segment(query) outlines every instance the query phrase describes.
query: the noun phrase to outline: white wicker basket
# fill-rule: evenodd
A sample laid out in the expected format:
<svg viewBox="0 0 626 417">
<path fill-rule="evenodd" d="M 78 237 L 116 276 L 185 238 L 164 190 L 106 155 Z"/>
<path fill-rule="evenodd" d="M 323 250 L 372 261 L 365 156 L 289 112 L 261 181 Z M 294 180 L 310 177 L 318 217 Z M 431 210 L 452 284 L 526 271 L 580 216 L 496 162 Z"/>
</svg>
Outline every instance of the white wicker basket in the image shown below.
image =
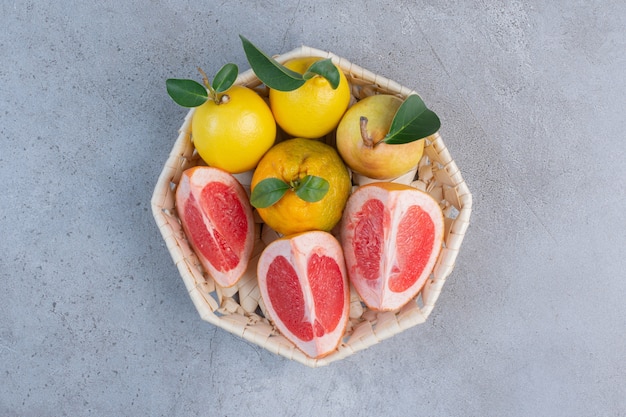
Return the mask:
<svg viewBox="0 0 626 417">
<path fill-rule="evenodd" d="M 323 366 L 348 356 L 425 321 L 433 309 L 447 277 L 452 271 L 470 220 L 472 204 L 472 196 L 439 133 L 427 138 L 423 157 L 419 164 L 416 177 L 412 173 L 409 178 L 398 179 L 428 192 L 440 203 L 444 213 L 446 226 L 443 247 L 431 276 L 416 298 L 398 311 L 390 312 L 378 312 L 370 310 L 362 303 L 355 291 L 351 290 L 350 319 L 345 336 L 336 351 L 321 359 L 310 359 L 279 333 L 265 314 L 256 277 L 256 265 L 260 254 L 268 241 L 261 237 L 262 221 L 256 224 L 257 236 L 254 253 L 246 274 L 233 288 L 221 288 L 203 270 L 195 254 L 189 246 L 177 215 L 175 204 L 175 191 L 183 170 L 203 163 L 194 150 L 191 135 L 192 108 L 185 118 L 176 141 L 156 184 L 152 199 L 153 215 L 192 300 L 202 319 L 237 335 L 270 351 L 311 367 Z M 353 64 L 329 52 L 303 46 L 274 58 L 281 63 L 293 58 L 311 56 L 330 58 L 345 74 L 352 87 L 353 99 L 358 100 L 377 93 L 393 94 L 403 98 L 416 92 L 388 79 Z M 267 95 L 267 91 L 252 71 L 248 70 L 240 75 L 235 83 L 256 89 L 262 95 Z M 333 134 L 327 136 L 327 143 L 334 144 Z"/>
</svg>

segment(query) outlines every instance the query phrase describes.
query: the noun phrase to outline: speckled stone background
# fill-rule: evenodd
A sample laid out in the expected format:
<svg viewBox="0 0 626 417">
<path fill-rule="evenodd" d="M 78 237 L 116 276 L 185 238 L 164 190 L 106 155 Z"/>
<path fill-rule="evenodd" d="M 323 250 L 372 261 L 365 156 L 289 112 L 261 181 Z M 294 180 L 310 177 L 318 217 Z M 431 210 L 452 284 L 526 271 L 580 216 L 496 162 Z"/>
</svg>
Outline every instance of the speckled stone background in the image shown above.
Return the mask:
<svg viewBox="0 0 626 417">
<path fill-rule="evenodd" d="M 153 2 L 106 0 L 95 2 L 6 0 L 0 3 L 0 299 L 0 416 L 365 416 L 404 415 L 447 416 L 626 416 L 626 154 L 626 4 L 622 1 L 440 1 L 346 2 L 161 0 Z M 196 66 L 214 74 L 226 61 L 248 68 L 238 35 L 243 34 L 271 54 L 284 53 L 303 44 L 329 51 L 418 91 L 443 120 L 441 134 L 474 195 L 473 218 L 456 265 L 429 321 L 326 368 L 310 369 L 267 352 L 199 319 L 151 215 L 150 200 L 153 188 L 186 112 L 167 97 L 164 81 L 169 77 L 197 77 Z"/>
</svg>

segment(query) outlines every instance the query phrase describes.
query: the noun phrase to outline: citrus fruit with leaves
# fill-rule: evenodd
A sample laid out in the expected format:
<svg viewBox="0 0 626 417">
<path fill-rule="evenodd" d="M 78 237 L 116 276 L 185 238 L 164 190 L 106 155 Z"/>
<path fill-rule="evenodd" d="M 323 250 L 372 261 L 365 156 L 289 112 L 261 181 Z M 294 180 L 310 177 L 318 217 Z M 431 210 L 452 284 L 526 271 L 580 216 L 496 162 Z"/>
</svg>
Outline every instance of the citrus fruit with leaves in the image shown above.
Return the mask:
<svg viewBox="0 0 626 417">
<path fill-rule="evenodd" d="M 281 91 L 271 88 L 269 94 L 270 106 L 277 123 L 284 131 L 293 136 L 312 138 L 319 138 L 329 133 L 336 128 L 341 118 L 348 107 L 350 100 L 350 90 L 345 75 L 339 70 L 340 82 L 334 90 L 329 81 L 320 75 L 316 75 L 309 79 L 299 88 L 289 91 Z M 298 58 L 285 63 L 286 67 L 303 75 L 311 65 L 321 58 Z"/>
<path fill-rule="evenodd" d="M 197 166 L 184 171 L 176 190 L 176 208 L 187 239 L 204 268 L 220 286 L 227 287 L 234 285 L 245 272 L 252 253 L 254 242 L 254 225 L 253 214 L 247 194 L 242 185 L 230 174 L 218 168 Z"/>
<path fill-rule="evenodd" d="M 436 132 L 440 126 L 440 122 L 436 114 L 427 108 L 417 95 L 411 95 L 405 100 L 393 95 L 381 94 L 367 97 L 361 100 L 348 109 L 337 128 L 336 137 L 336 144 L 338 151 L 346 163 L 353 171 L 371 178 L 380 179 L 393 179 L 407 172 L 417 165 L 422 156 L 424 147 L 424 138 Z"/>
<path fill-rule="evenodd" d="M 292 59 L 283 64 L 278 63 L 245 38 L 241 37 L 247 58 L 256 76 L 270 88 L 269 95 L 270 106 L 278 125 L 288 134 L 295 137 L 310 138 L 319 138 L 329 133 L 335 129 L 350 103 L 350 86 L 343 72 L 329 59 L 323 59 L 319 57 L 304 57 Z"/>
<path fill-rule="evenodd" d="M 242 86 L 233 86 L 221 97 L 228 97 L 228 100 L 218 103 L 208 101 L 197 108 L 192 120 L 192 136 L 194 145 L 202 158 L 208 165 L 224 169 L 232 173 L 238 173 L 250 170 L 254 168 L 262 156 L 274 143 L 276 132 L 276 126 L 272 114 L 266 104 L 260 96 L 252 90 Z"/>
<path fill-rule="evenodd" d="M 251 202 L 265 223 L 274 230 L 284 235 L 313 230 L 329 231 L 339 222 L 344 207 L 351 190 L 351 182 L 348 170 L 334 148 L 319 141 L 302 138 L 294 138 L 276 144 L 261 159 L 254 172 L 251 183 Z"/>
<path fill-rule="evenodd" d="M 210 166 L 220 168 L 231 173 L 239 173 L 252 170 L 266 151 L 273 145 L 276 137 L 276 124 L 268 104 L 254 91 L 244 86 L 234 85 L 238 70 L 234 64 L 228 64 L 220 70 L 211 85 L 205 75 L 203 85 L 191 80 L 167 79 L 167 86 L 170 96 L 179 104 L 186 107 L 196 107 L 193 115 L 191 132 L 193 143 L 200 157 Z"/>
<path fill-rule="evenodd" d="M 338 241 L 330 233 L 319 231 L 310 231 L 275 240 L 265 248 L 260 257 L 257 267 L 259 289 L 269 316 L 281 333 L 307 355 L 312 358 L 324 357 L 335 349 L 343 336 L 349 318 L 349 287 L 342 250 Z"/>
<path fill-rule="evenodd" d="M 350 197 L 345 208 L 341 225 L 341 238 L 349 279 L 362 299 L 372 310 L 395 310 L 403 306 L 416 296 L 424 285 L 434 266 L 442 245 L 444 226 L 443 214 L 437 201 L 428 194 L 407 185 L 385 182 L 379 182 L 359 187 Z"/>
</svg>

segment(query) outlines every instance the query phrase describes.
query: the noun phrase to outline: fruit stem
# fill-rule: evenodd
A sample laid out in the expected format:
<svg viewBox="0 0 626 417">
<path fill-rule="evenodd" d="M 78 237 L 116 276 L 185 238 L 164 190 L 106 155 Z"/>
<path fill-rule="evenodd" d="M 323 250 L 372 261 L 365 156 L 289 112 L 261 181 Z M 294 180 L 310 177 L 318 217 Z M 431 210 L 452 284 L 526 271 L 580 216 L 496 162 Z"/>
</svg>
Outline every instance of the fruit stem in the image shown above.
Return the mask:
<svg viewBox="0 0 626 417">
<path fill-rule="evenodd" d="M 197 69 L 200 74 L 201 74 L 203 83 L 204 84 L 206 88 L 211 89 L 211 88 L 208 77 L 202 68 L 198 67 Z"/>
<path fill-rule="evenodd" d="M 216 103 L 214 104 L 221 104 L 222 101 L 220 96 L 216 92 L 211 85 L 208 77 L 202 68 L 198 67 L 197 69 L 201 75 L 202 76 L 202 80 L 205 87 L 208 91 L 209 97 L 210 98 Z"/>
<path fill-rule="evenodd" d="M 364 146 L 369 149 L 372 149 L 374 146 L 374 142 L 370 135 L 368 134 L 367 130 L 368 118 L 364 116 L 360 116 L 360 131 Z"/>
</svg>

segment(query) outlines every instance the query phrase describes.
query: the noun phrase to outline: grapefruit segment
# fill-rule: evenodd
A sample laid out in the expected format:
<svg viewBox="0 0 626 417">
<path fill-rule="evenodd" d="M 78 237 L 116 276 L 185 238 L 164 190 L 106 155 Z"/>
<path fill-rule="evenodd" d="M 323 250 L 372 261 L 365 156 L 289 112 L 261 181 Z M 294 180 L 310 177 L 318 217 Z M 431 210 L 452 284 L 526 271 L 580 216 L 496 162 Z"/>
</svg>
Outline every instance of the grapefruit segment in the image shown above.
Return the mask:
<svg viewBox="0 0 626 417">
<path fill-rule="evenodd" d="M 310 231 L 278 239 L 266 247 L 260 257 L 257 268 L 258 282 L 262 297 L 269 316 L 279 331 L 298 348 L 311 358 L 323 357 L 336 349 L 345 331 L 349 314 L 349 287 L 341 245 L 330 233 L 319 231 Z"/>
<path fill-rule="evenodd" d="M 254 228 L 253 213 L 246 193 L 242 185 L 230 174 L 218 168 L 199 166 L 183 171 L 176 193 L 176 205 L 180 220 L 190 245 L 205 269 L 220 286 L 227 287 L 234 285 L 245 272 L 252 253 L 254 241 Z"/>
<path fill-rule="evenodd" d="M 350 281 L 361 298 L 372 310 L 396 310 L 407 303 L 417 295 L 425 283 L 433 268 L 442 246 L 444 225 L 442 212 L 438 203 L 428 194 L 407 185 L 382 182 L 359 187 L 350 197 L 344 211 L 341 226 L 341 241 L 344 253 L 347 271 Z"/>
</svg>

